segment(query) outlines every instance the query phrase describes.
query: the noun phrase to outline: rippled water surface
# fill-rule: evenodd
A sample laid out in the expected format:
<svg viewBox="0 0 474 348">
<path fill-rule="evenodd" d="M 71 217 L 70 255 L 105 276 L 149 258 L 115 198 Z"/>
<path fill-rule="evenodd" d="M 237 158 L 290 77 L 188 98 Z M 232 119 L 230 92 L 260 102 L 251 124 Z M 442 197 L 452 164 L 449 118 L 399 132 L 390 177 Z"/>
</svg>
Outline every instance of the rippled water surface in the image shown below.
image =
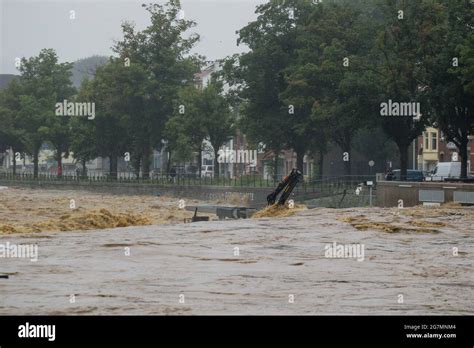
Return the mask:
<svg viewBox="0 0 474 348">
<path fill-rule="evenodd" d="M 474 275 L 473 271 L 474 211 L 467 209 L 381 209 L 358 208 L 345 210 L 315 209 L 301 212 L 296 216 L 277 219 L 269 218 L 174 225 L 131 227 L 97 231 L 57 232 L 0 236 L 0 243 L 37 244 L 39 248 L 39 259 L 36 263 L 26 259 L 0 258 L 0 274 L 9 275 L 8 279 L 0 278 L 0 314 L 298 314 L 474 314 Z M 334 242 L 344 245 L 364 244 L 364 260 L 360 262 L 353 258 L 325 258 L 325 246 Z M 70 302 L 74 293 L 75 303 Z"/>
</svg>

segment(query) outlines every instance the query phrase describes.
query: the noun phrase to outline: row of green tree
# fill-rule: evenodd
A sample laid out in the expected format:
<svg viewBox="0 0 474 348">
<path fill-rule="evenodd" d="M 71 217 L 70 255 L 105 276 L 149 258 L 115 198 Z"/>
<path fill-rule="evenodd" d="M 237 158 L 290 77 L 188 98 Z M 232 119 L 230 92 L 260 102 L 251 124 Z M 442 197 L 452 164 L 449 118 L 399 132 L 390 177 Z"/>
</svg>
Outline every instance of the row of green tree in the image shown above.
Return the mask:
<svg viewBox="0 0 474 348">
<path fill-rule="evenodd" d="M 71 84 L 71 63 L 61 63 L 53 50 L 45 49 L 36 57 L 21 60 L 20 78 L 12 82 L 0 95 L 0 149 L 10 147 L 15 151 L 33 156 L 35 177 L 38 173 L 38 154 L 43 143 L 48 142 L 54 147 L 58 164 L 71 151 L 82 164 L 98 156 L 110 158 L 110 175 L 116 176 L 118 158 L 130 153 L 130 165 L 145 177 L 149 174 L 151 151 L 165 146 L 174 158 L 190 159 L 193 153 L 201 154 L 204 139 L 208 139 L 216 152 L 238 128 L 255 145 L 262 143 L 274 154 L 275 163 L 283 149 L 293 149 L 297 154 L 297 167 L 302 168 L 305 154 L 321 160 L 330 144 L 336 144 L 346 156 L 346 175 L 351 173 L 351 156 L 357 135 L 382 130 L 399 148 L 402 176 L 406 175 L 409 145 L 429 124 L 441 129 L 447 141 L 453 141 L 460 150 L 463 177 L 467 175 L 468 137 L 474 127 L 474 4 L 469 0 L 327 0 L 323 2 L 306 0 L 274 0 L 257 7 L 258 18 L 240 30 L 238 42 L 249 47 L 249 52 L 226 58 L 220 73 L 206 89 L 195 88 L 195 74 L 203 67 L 204 57 L 189 54 L 200 36 L 187 34 L 196 23 L 180 17 L 180 2 L 171 0 L 165 5 L 152 4 L 146 7 L 151 17 L 151 25 L 139 32 L 129 22 L 122 25 L 123 39 L 114 45 L 115 56 L 105 65 L 96 69 L 94 79 L 84 81 L 78 91 Z M 82 117 L 59 117 L 55 115 L 55 103 L 65 101 L 95 102 L 97 116 L 92 120 Z M 400 102 L 417 102 L 421 104 L 421 117 L 381 116 L 380 104 L 389 100 Z M 222 80 L 231 86 L 224 97 Z"/>
<path fill-rule="evenodd" d="M 305 154 L 324 154 L 329 143 L 337 144 L 341 150 L 341 156 L 353 153 L 354 138 L 358 132 L 382 128 L 388 138 L 395 142 L 398 147 L 402 176 L 406 175 L 409 145 L 420 135 L 428 124 L 440 128 L 447 140 L 458 146 L 462 163 L 462 176 L 467 175 L 468 137 L 474 128 L 474 3 L 469 0 L 327 0 L 323 1 L 275 0 L 257 7 L 258 19 L 239 31 L 239 41 L 251 48 L 249 52 L 227 59 L 223 75 L 234 87 L 234 99 L 242 108 L 240 126 L 255 142 L 263 142 L 276 155 L 284 149 L 294 149 L 297 154 L 297 165 L 301 168 Z M 381 104 L 390 100 L 400 102 L 420 102 L 422 118 L 396 116 L 382 117 L 380 108 Z M 346 175 L 351 173 L 351 156 L 345 163 Z"/>
<path fill-rule="evenodd" d="M 97 68 L 92 79 L 85 79 L 77 91 L 71 83 L 71 63 L 59 63 L 55 50 L 43 49 L 37 57 L 23 58 L 20 67 L 20 77 L 12 82 L 0 95 L 0 149 L 12 148 L 14 153 L 26 153 L 33 158 L 34 176 L 37 177 L 39 169 L 39 151 L 44 143 L 52 144 L 59 169 L 62 165 L 62 158 L 72 153 L 75 159 L 85 168 L 87 162 L 99 156 L 110 159 L 110 175 L 116 178 L 118 169 L 118 158 L 125 157 L 130 160 L 129 164 L 137 173 L 147 177 L 150 171 L 150 160 L 153 149 L 161 149 L 164 145 L 171 156 L 188 160 L 192 153 L 200 150 L 204 139 L 208 140 L 216 151 L 234 132 L 230 105 L 222 93 L 222 83 L 214 80 L 204 89 L 195 87 L 195 76 L 204 63 L 204 57 L 188 54 L 199 39 L 199 35 L 183 35 L 194 26 L 195 22 L 181 18 L 179 1 L 172 0 L 166 5 L 152 4 L 146 7 L 151 17 L 151 24 L 142 31 L 136 31 L 132 23 L 122 24 L 123 40 L 115 43 L 112 50 L 117 54 L 104 65 Z M 55 105 L 64 101 L 94 103 L 96 117 L 57 117 Z"/>
</svg>

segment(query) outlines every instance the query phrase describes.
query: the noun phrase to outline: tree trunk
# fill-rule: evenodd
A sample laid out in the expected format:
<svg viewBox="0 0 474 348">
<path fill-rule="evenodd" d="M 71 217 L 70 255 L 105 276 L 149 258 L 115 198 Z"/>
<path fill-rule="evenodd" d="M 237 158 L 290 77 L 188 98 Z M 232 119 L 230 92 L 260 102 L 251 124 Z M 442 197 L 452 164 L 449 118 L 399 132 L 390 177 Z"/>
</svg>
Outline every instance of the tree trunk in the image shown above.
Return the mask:
<svg viewBox="0 0 474 348">
<path fill-rule="evenodd" d="M 56 159 L 58 164 L 57 175 L 58 177 L 62 177 L 62 153 L 60 149 L 57 150 Z"/>
<path fill-rule="evenodd" d="M 324 156 L 324 152 L 323 149 L 319 149 L 319 164 L 318 162 L 319 170 L 319 178 L 322 179 L 323 175 Z"/>
<path fill-rule="evenodd" d="M 219 168 L 218 155 L 219 147 L 213 144 L 212 143 L 214 155 L 214 162 L 213 160 L 214 166 L 214 176 L 215 178 L 219 178 Z"/>
<path fill-rule="evenodd" d="M 33 150 L 33 154 L 34 172 L 34 178 L 36 179 L 38 178 L 39 168 L 39 146 Z"/>
<path fill-rule="evenodd" d="M 171 168 L 172 151 L 168 150 L 167 149 L 168 159 L 167 157 L 166 171 L 166 175 L 168 176 L 170 172 Z"/>
<path fill-rule="evenodd" d="M 117 156 L 113 155 L 110 155 L 109 158 L 110 166 L 109 173 L 109 177 L 111 180 L 115 180 L 117 179 L 118 171 L 118 163 Z"/>
<path fill-rule="evenodd" d="M 408 158 L 408 145 L 404 144 L 397 144 L 399 149 L 400 155 L 400 180 L 402 181 L 406 181 L 407 179 Z"/>
<path fill-rule="evenodd" d="M 278 181 L 278 172 L 279 152 L 281 151 L 277 150 L 274 154 L 274 164 L 273 177 L 274 181 Z"/>
<path fill-rule="evenodd" d="M 347 153 L 348 155 L 347 161 L 344 160 L 344 175 L 350 177 L 352 173 L 351 167 L 352 161 L 351 145 L 347 145 L 343 147 L 343 153 Z"/>
<path fill-rule="evenodd" d="M 459 148 L 461 160 L 461 176 L 460 174 L 461 179 L 465 179 L 467 178 L 469 154 L 468 156 L 468 148 L 467 150 L 469 140 L 467 134 L 463 134 L 462 137 L 460 144 L 460 148 Z"/>
<path fill-rule="evenodd" d="M 299 169 L 303 174 L 304 172 L 304 161 L 305 151 L 303 150 L 299 150 L 301 151 L 297 151 L 297 160 L 296 165 L 298 170 Z"/>
<path fill-rule="evenodd" d="M 86 169 L 87 171 L 86 166 L 86 161 L 84 160 L 82 160 L 82 176 L 85 177 L 86 177 Z"/>
<path fill-rule="evenodd" d="M 142 172 L 142 176 L 144 179 L 148 179 L 149 178 L 150 166 L 150 147 L 146 146 L 143 152 L 141 164 Z"/>
<path fill-rule="evenodd" d="M 198 152 L 198 164 L 199 178 L 201 178 L 202 172 L 202 151 L 201 147 L 199 147 Z"/>
<path fill-rule="evenodd" d="M 132 166 L 134 170 L 135 179 L 139 179 L 140 175 L 140 170 L 142 166 L 142 158 L 140 157 L 141 158 L 137 158 L 136 161 L 131 162 L 134 164 Z"/>
<path fill-rule="evenodd" d="M 13 175 L 16 176 L 16 154 L 13 148 L 12 147 L 13 161 Z"/>
</svg>

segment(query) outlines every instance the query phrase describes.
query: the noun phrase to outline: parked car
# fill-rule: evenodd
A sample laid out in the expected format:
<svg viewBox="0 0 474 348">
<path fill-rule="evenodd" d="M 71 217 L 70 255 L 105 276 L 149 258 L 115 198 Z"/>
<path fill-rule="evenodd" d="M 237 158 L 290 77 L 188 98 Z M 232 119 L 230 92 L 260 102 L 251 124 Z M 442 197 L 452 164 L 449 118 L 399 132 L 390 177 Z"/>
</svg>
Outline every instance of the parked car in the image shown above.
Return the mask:
<svg viewBox="0 0 474 348">
<path fill-rule="evenodd" d="M 419 182 L 424 181 L 425 177 L 423 171 L 419 170 L 409 170 L 411 169 L 407 170 L 407 176 L 406 181 Z M 385 177 L 386 180 L 401 181 L 401 171 L 400 169 L 396 169 L 391 172 L 392 174 L 390 179 L 388 173 Z"/>
</svg>

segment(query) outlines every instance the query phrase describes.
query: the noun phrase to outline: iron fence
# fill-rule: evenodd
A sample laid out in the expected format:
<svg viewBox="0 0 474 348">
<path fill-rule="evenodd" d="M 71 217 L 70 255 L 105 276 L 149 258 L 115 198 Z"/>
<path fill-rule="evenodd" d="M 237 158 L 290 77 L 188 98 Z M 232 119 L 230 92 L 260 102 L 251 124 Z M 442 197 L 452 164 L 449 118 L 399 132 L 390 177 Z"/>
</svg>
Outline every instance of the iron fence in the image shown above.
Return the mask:
<svg viewBox="0 0 474 348">
<path fill-rule="evenodd" d="M 190 186 L 202 185 L 221 186 L 254 187 L 274 188 L 279 183 L 283 176 L 273 177 L 264 177 L 261 175 L 243 175 L 232 177 L 221 177 L 205 176 L 201 177 L 193 174 L 155 173 L 151 173 L 148 177 L 138 176 L 133 172 L 118 172 L 116 176 L 111 176 L 109 172 L 90 171 L 85 175 L 81 175 L 76 172 L 71 171 L 65 172 L 59 177 L 56 173 L 46 172 L 40 172 L 36 179 L 32 172 L 23 172 L 14 174 L 11 172 L 0 172 L 0 179 L 12 181 L 34 181 L 82 183 L 91 182 L 98 183 L 102 182 L 127 183 Z M 375 175 L 354 175 L 351 176 L 305 177 L 304 181 L 297 186 L 296 191 L 302 192 L 339 191 L 348 188 L 354 188 L 368 181 L 373 181 L 375 185 Z"/>
</svg>

